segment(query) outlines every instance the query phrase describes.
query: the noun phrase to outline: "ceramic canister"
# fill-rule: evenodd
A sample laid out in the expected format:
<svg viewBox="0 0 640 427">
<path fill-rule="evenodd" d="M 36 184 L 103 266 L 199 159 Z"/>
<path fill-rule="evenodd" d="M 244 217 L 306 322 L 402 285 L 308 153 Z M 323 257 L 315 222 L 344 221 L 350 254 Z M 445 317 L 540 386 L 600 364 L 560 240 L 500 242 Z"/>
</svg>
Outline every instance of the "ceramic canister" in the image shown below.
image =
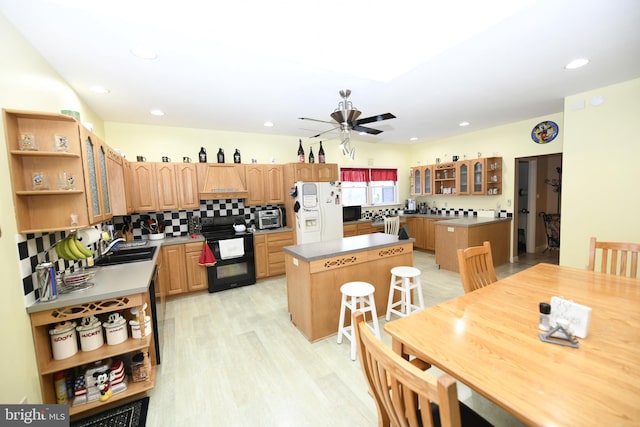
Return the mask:
<svg viewBox="0 0 640 427">
<path fill-rule="evenodd" d="M 54 360 L 63 360 L 76 354 L 78 350 L 77 340 L 75 326 L 76 328 L 76 322 L 62 322 L 57 324 L 54 328 L 49 330 L 53 355 Z"/>
<path fill-rule="evenodd" d="M 107 345 L 113 345 L 120 344 L 126 340 L 128 336 L 127 331 L 126 320 L 120 316 L 119 318 L 112 322 L 106 322 L 102 325 L 104 326 L 107 339 Z"/>
<path fill-rule="evenodd" d="M 144 321 L 145 326 L 144 335 L 142 334 L 139 322 L 135 320 L 130 320 L 129 323 L 131 327 L 132 334 L 132 338 L 136 339 L 140 339 L 144 336 L 150 335 L 151 331 L 151 323 L 150 316 L 146 316 Z"/>
<path fill-rule="evenodd" d="M 78 332 L 80 339 L 80 343 L 82 351 L 91 351 L 96 349 L 100 347 L 104 344 L 103 334 L 101 324 L 102 323 L 98 321 L 93 323 L 89 325 L 82 325 L 77 327 L 76 329 Z"/>
</svg>

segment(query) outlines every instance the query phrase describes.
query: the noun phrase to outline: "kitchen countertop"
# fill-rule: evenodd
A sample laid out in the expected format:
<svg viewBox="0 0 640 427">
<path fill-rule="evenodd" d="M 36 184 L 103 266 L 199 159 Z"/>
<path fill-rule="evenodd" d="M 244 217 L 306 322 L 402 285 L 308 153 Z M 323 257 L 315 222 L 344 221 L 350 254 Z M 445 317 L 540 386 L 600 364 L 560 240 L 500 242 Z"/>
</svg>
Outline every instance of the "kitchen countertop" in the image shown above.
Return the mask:
<svg viewBox="0 0 640 427">
<path fill-rule="evenodd" d="M 89 268 L 97 272 L 92 281 L 95 285 L 87 290 L 58 295 L 56 299 L 45 302 L 37 302 L 26 308 L 27 312 L 31 313 L 49 310 L 67 306 L 82 304 L 105 299 L 146 292 L 154 273 L 157 258 L 160 254 L 162 246 L 202 241 L 205 240 L 200 234 L 195 240 L 189 236 L 170 237 L 160 240 L 149 241 L 149 245 L 157 247 L 152 260 Z"/>
<path fill-rule="evenodd" d="M 397 236 L 390 235 L 382 233 L 373 233 L 364 235 L 349 237 L 333 240 L 309 243 L 283 247 L 284 251 L 306 262 L 324 258 L 383 247 L 392 246 L 412 242 L 414 242 L 414 239 L 399 240 Z"/>
<path fill-rule="evenodd" d="M 507 222 L 512 220 L 512 218 L 488 218 L 466 217 L 457 217 L 459 218 L 454 218 L 438 221 L 434 224 L 439 225 L 453 226 L 462 227 L 471 227 L 484 225 L 502 222 Z"/>
</svg>

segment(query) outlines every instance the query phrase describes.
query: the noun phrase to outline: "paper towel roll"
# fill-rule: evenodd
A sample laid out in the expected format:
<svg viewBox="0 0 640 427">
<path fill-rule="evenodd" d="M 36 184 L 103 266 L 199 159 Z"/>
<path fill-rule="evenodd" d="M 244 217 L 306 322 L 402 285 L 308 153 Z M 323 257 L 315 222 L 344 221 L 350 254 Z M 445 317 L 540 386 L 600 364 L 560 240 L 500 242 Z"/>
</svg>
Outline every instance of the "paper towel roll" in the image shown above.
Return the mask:
<svg viewBox="0 0 640 427">
<path fill-rule="evenodd" d="M 77 238 L 81 241 L 84 246 L 95 243 L 100 240 L 101 236 L 101 232 L 95 228 L 91 227 L 77 231 Z"/>
</svg>

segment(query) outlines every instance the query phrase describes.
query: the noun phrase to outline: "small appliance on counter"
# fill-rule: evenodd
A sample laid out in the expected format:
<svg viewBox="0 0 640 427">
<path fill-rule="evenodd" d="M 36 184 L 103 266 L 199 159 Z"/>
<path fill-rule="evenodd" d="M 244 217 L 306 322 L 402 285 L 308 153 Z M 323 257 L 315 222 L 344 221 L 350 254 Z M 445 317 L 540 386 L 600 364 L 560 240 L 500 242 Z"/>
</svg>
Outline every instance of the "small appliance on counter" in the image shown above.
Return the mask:
<svg viewBox="0 0 640 427">
<path fill-rule="evenodd" d="M 413 214 L 417 213 L 417 207 L 416 200 L 414 199 L 407 199 L 405 208 L 404 213 L 407 214 Z"/>
<path fill-rule="evenodd" d="M 266 229 L 279 228 L 283 226 L 282 220 L 283 216 L 280 209 L 265 209 L 257 212 L 257 223 L 258 229 Z"/>
<path fill-rule="evenodd" d="M 362 217 L 362 207 L 360 206 L 344 206 L 344 204 L 342 208 L 343 210 L 343 222 L 347 222 L 360 220 Z"/>
</svg>

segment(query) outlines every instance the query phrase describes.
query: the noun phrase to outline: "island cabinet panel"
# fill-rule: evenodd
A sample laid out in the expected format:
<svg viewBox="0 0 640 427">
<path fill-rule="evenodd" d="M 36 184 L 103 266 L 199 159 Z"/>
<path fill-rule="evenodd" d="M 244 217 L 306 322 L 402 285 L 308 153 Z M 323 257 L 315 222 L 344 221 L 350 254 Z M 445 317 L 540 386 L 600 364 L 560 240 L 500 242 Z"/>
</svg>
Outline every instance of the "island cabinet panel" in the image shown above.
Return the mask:
<svg viewBox="0 0 640 427">
<path fill-rule="evenodd" d="M 445 221 L 435 225 L 435 240 L 436 246 L 435 250 L 436 262 L 442 269 L 455 272 L 459 272 L 457 257 L 457 249 L 463 249 L 474 246 L 481 246 L 484 241 L 489 241 L 491 244 L 494 267 L 509 262 L 510 228 L 510 221 L 496 221 L 474 226 L 457 226 L 454 224 L 449 224 Z"/>
<path fill-rule="evenodd" d="M 315 341 L 337 333 L 341 301 L 340 287 L 345 283 L 352 281 L 364 281 L 372 284 L 376 290 L 374 296 L 378 317 L 385 315 L 391 275 L 391 268 L 401 265 L 413 266 L 413 241 L 404 241 L 396 244 L 377 247 L 306 261 L 288 252 L 284 253 L 286 266 L 288 306 L 292 322 L 309 341 Z M 359 239 L 366 236 L 357 236 L 343 239 Z"/>
</svg>

